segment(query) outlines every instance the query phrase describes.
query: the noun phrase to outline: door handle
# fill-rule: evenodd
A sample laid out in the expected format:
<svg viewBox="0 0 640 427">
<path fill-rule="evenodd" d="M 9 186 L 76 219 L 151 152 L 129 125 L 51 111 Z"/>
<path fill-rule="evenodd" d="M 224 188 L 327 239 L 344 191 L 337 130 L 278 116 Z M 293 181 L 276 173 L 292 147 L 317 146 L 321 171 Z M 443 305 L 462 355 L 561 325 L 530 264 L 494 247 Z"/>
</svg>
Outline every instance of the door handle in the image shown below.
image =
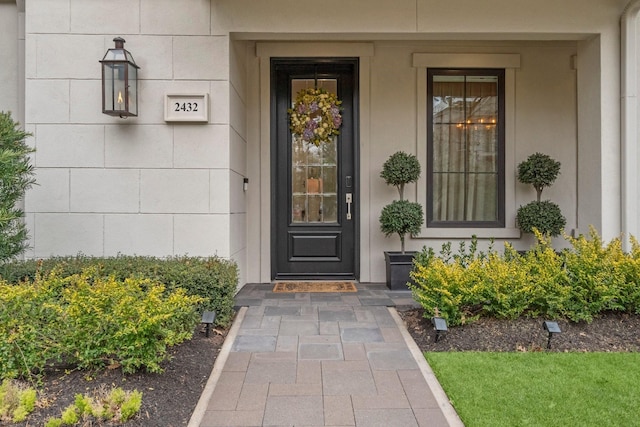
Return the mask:
<svg viewBox="0 0 640 427">
<path fill-rule="evenodd" d="M 351 220 L 352 216 L 351 212 L 352 198 L 353 200 L 352 193 L 346 193 L 347 212 L 346 217 L 347 220 Z"/>
</svg>

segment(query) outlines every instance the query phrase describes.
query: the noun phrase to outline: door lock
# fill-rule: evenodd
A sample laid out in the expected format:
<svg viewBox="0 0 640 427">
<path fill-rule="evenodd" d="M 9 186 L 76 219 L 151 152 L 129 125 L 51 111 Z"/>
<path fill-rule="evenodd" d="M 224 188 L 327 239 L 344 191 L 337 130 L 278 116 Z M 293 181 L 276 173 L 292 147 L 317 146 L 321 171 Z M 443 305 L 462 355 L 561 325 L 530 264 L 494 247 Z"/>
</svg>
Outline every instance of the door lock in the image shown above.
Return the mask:
<svg viewBox="0 0 640 427">
<path fill-rule="evenodd" d="M 352 216 L 351 211 L 352 197 L 352 193 L 346 193 L 347 212 L 346 217 L 347 220 L 351 220 Z"/>
</svg>

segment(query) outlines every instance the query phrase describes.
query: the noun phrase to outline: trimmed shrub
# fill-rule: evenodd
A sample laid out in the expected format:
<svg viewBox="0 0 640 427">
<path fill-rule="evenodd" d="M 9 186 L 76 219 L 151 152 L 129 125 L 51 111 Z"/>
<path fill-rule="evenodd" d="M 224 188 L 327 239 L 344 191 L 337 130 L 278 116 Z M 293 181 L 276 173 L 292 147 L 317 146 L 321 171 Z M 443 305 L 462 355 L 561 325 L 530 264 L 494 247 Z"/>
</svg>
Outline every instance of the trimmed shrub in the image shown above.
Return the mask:
<svg viewBox="0 0 640 427">
<path fill-rule="evenodd" d="M 559 253 L 552 249 L 549 238 L 537 232 L 538 243 L 532 250 L 522 255 L 506 243 L 504 253 L 500 254 L 491 249 L 486 253 L 477 252 L 475 239 L 468 251 L 462 244 L 458 253 L 453 255 L 450 250 L 450 244 L 446 244 L 438 257 L 431 248 L 426 248 L 414 259 L 414 268 L 411 275 L 416 284 L 411 286 L 415 299 L 424 307 L 426 318 L 437 314 L 447 319 L 452 326 L 470 322 L 481 316 L 510 319 L 522 316 L 543 316 L 551 318 L 565 318 L 572 321 L 592 321 L 594 316 L 606 311 L 620 311 L 640 314 L 640 245 L 632 238 L 632 252 L 623 253 L 620 239 L 615 239 L 606 245 L 592 228 L 589 238 L 582 236 L 575 238 L 566 237 L 572 247 Z"/>
<path fill-rule="evenodd" d="M 536 230 L 548 236 L 557 236 L 562 233 L 566 224 L 566 220 L 563 215 L 558 205 L 548 200 L 541 202 L 541 197 L 543 189 L 550 186 L 556 179 L 560 172 L 560 168 L 561 164 L 553 159 L 549 156 L 541 153 L 534 153 L 518 165 L 518 180 L 523 183 L 532 185 L 536 191 L 537 196 L 535 201 L 523 206 L 520 206 L 517 212 L 517 223 L 523 232 L 528 233 L 532 233 Z"/>
<path fill-rule="evenodd" d="M 97 274 L 95 269 L 88 269 L 80 274 L 62 278 L 55 269 L 48 277 L 37 275 L 35 282 L 25 282 L 15 285 L 0 282 L 0 377 L 8 378 L 38 374 L 50 363 L 60 361 L 82 368 L 93 368 L 108 365 L 120 365 L 125 373 L 143 368 L 153 372 L 161 371 L 160 362 L 166 358 L 166 348 L 190 338 L 199 319 L 196 308 L 203 298 L 196 296 L 189 296 L 180 288 L 165 293 L 164 286 L 146 279 L 130 278 L 123 281 Z"/>
<path fill-rule="evenodd" d="M 541 201 L 541 194 L 544 188 L 552 185 L 555 181 L 560 173 L 561 163 L 553 159 L 548 155 L 537 152 L 531 155 L 524 161 L 518 165 L 518 180 L 523 183 L 533 185 L 537 194 L 537 201 Z"/>
<path fill-rule="evenodd" d="M 420 163 L 415 155 L 406 153 L 402 151 L 398 151 L 393 154 L 385 161 L 380 175 L 388 185 L 395 186 L 399 192 L 400 200 L 404 200 L 404 188 L 406 184 L 417 181 L 421 173 Z"/>
<path fill-rule="evenodd" d="M 96 277 L 89 271 L 79 275 L 71 276 L 62 294 L 62 300 L 59 307 L 64 334 L 60 338 L 63 354 L 71 358 L 79 368 L 101 367 L 107 364 L 120 364 L 124 372 L 133 372 L 143 367 L 152 372 L 162 371 L 159 364 L 166 356 L 166 348 L 191 338 L 198 319 L 195 307 L 201 299 L 195 296 L 188 297 L 180 287 L 163 297 L 164 287 L 145 279 L 130 278 L 120 282 L 112 277 L 106 278 Z"/>
<path fill-rule="evenodd" d="M 516 219 L 518 225 L 521 230 L 526 233 L 534 233 L 534 230 L 537 230 L 544 234 L 554 237 L 561 234 L 566 224 L 566 220 L 562 214 L 560 207 L 555 203 L 547 200 L 545 201 L 534 201 L 520 207 L 517 212 Z"/>
<path fill-rule="evenodd" d="M 60 289 L 56 289 L 57 283 L 50 282 L 46 284 L 39 282 L 23 285 L 10 285 L 0 281 L 0 378 L 30 377 L 32 373 L 37 373 L 42 371 L 48 362 L 60 360 L 61 344 L 59 340 L 60 318 L 54 302 L 60 297 Z"/>
<path fill-rule="evenodd" d="M 55 268 L 61 278 L 79 273 L 88 268 L 94 268 L 96 275 L 103 277 L 113 276 L 117 280 L 123 281 L 128 278 L 148 279 L 153 282 L 165 284 L 165 294 L 182 287 L 187 294 L 205 298 L 198 304 L 197 311 L 216 310 L 216 325 L 226 327 L 231 321 L 233 314 L 234 298 L 238 283 L 238 271 L 235 262 L 216 257 L 200 258 L 183 256 L 163 259 L 152 257 L 122 255 L 109 258 L 101 258 L 79 255 L 74 257 L 58 257 L 42 260 L 17 261 L 0 266 L 0 276 L 10 283 L 16 284 L 23 280 L 34 281 L 39 273 L 47 277 Z"/>
<path fill-rule="evenodd" d="M 396 187 L 398 191 L 400 200 L 397 200 L 385 206 L 381 212 L 379 219 L 381 226 L 381 230 L 387 237 L 395 233 L 399 236 L 401 244 L 401 252 L 405 254 L 405 237 L 407 233 L 412 234 L 417 234 L 420 230 L 424 219 L 422 207 L 419 203 L 414 202 L 410 202 L 404 199 L 404 193 L 405 185 L 417 181 L 421 172 L 420 163 L 415 155 L 406 153 L 402 151 L 398 151 L 391 155 L 383 165 L 380 175 L 385 181 L 386 184 Z"/>
<path fill-rule="evenodd" d="M 640 278 L 640 245 L 633 235 L 630 239 L 632 247 L 629 255 L 619 260 L 616 264 L 618 272 L 624 277 L 621 291 L 620 292 L 620 305 L 624 307 L 624 311 L 629 312 L 634 312 L 640 315 L 640 281 L 637 279 Z"/>
<path fill-rule="evenodd" d="M 401 241 L 401 249 L 404 254 L 405 242 L 405 237 L 407 233 L 412 234 L 417 234 L 420 230 L 423 220 L 423 213 L 422 206 L 418 203 L 405 200 L 395 200 L 383 208 L 380 215 L 381 231 L 387 236 L 397 233 Z"/>
<path fill-rule="evenodd" d="M 571 285 L 571 292 L 567 302 L 567 310 L 574 319 L 580 320 L 591 321 L 594 315 L 603 311 L 615 310 L 620 311 L 633 311 L 638 309 L 637 300 L 630 299 L 626 296 L 630 290 L 636 289 L 639 277 L 638 270 L 631 270 L 624 268 L 637 260 L 637 253 L 632 252 L 628 254 L 624 253 L 620 239 L 614 239 L 606 245 L 595 231 L 591 230 L 589 239 L 583 236 L 576 238 L 566 238 L 572 243 L 572 250 L 565 253 L 564 259 L 568 280 Z"/>
</svg>

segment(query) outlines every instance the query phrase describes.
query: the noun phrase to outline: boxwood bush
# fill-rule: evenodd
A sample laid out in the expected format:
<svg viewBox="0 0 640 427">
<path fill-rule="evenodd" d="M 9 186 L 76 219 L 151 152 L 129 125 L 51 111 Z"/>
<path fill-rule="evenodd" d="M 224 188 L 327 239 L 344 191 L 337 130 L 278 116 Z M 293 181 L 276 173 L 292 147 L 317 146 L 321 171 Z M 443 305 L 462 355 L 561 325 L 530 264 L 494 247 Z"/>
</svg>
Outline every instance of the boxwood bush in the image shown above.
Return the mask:
<svg viewBox="0 0 640 427">
<path fill-rule="evenodd" d="M 0 266 L 0 277 L 10 283 L 35 280 L 38 274 L 48 276 L 55 268 L 61 277 L 79 274 L 87 268 L 94 268 L 97 276 L 104 277 L 112 276 L 117 280 L 123 281 L 129 278 L 147 279 L 165 285 L 165 294 L 182 287 L 188 295 L 200 296 L 204 300 L 196 306 L 198 311 L 207 310 L 216 310 L 216 325 L 224 327 L 230 323 L 233 313 L 234 297 L 238 283 L 238 271 L 235 263 L 218 257 L 200 258 L 183 256 L 179 257 L 161 258 L 123 255 L 109 258 L 101 258 L 79 255 L 74 257 L 57 257 L 41 260 L 32 260 L 12 262 Z"/>
<path fill-rule="evenodd" d="M 416 284 L 411 287 L 415 298 L 425 309 L 425 317 L 431 317 L 437 313 L 448 320 L 452 326 L 471 322 L 481 316 L 509 319 L 521 316 L 539 316 L 589 322 L 598 314 L 607 311 L 618 311 L 640 314 L 640 246 L 635 238 L 631 237 L 631 251 L 624 253 L 620 239 L 614 239 L 606 245 L 592 227 L 589 235 L 576 238 L 565 236 L 571 247 L 558 253 L 551 246 L 549 238 L 537 233 L 538 242 L 535 247 L 523 254 L 519 253 L 507 243 L 502 254 L 491 248 L 486 252 L 479 251 L 474 238 L 468 248 L 462 243 L 457 253 L 453 254 L 450 244 L 445 244 L 438 255 L 430 248 L 426 248 L 416 256 L 411 275 Z"/>
<path fill-rule="evenodd" d="M 160 362 L 165 359 L 167 348 L 190 338 L 199 319 L 195 307 L 204 299 L 197 296 L 188 296 L 181 287 L 166 293 L 163 284 L 140 278 L 118 279 L 98 273 L 96 268 L 89 268 L 78 275 L 62 276 L 55 270 L 47 276 L 38 275 L 34 281 L 15 284 L 0 282 L 0 378 L 26 377 L 41 373 L 49 364 L 62 362 L 67 366 L 82 368 L 98 368 L 108 365 L 119 367 L 125 372 L 133 372 L 142 368 L 152 372 L 161 372 Z"/>
<path fill-rule="evenodd" d="M 48 259 L 10 262 L 0 266 L 0 378 L 27 377 L 40 374 L 51 363 L 63 363 L 82 368 L 91 368 L 111 364 L 119 366 L 127 373 L 142 368 L 151 371 L 160 371 L 160 362 L 166 357 L 166 348 L 190 338 L 203 310 L 215 310 L 217 314 L 216 323 L 220 326 L 227 326 L 232 319 L 234 299 L 238 281 L 237 266 L 233 262 L 218 258 L 175 257 L 167 259 L 133 256 L 121 256 L 110 258 L 96 258 L 81 255 L 74 257 L 60 257 Z"/>
</svg>

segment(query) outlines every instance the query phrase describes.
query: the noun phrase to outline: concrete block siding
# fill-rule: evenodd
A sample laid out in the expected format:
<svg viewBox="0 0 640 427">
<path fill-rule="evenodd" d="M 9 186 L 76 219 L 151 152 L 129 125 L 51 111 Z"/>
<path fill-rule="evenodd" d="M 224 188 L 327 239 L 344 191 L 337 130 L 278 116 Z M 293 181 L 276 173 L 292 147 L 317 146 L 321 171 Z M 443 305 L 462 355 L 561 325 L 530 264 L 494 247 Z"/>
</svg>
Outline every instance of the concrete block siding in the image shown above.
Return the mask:
<svg viewBox="0 0 640 427">
<path fill-rule="evenodd" d="M 229 34 L 212 35 L 210 0 L 192 0 L 186 4 L 170 0 L 117 0 L 111 1 L 27 0 L 25 7 L 26 58 L 25 125 L 34 133 L 35 163 L 39 185 L 26 195 L 27 222 L 30 228 L 32 249 L 26 255 L 30 257 L 78 254 L 106 256 L 119 254 L 221 256 L 243 258 L 246 214 L 242 184 L 246 151 L 245 136 L 244 102 L 229 81 Z M 100 61 L 115 36 L 122 36 L 141 70 L 139 76 L 139 117 L 125 120 L 102 115 L 100 108 Z M 210 97 L 210 116 L 207 124 L 169 123 L 164 122 L 164 98 L 167 93 L 208 93 Z M 231 235 L 242 238 L 232 242 Z"/>
<path fill-rule="evenodd" d="M 37 150 L 35 155 L 37 168 L 46 168 L 50 167 L 63 168 L 101 168 L 105 166 L 105 133 L 104 126 L 82 125 L 61 125 L 57 124 L 49 125 L 42 124 L 37 126 L 38 133 L 36 134 Z"/>
<path fill-rule="evenodd" d="M 156 256 L 165 256 L 173 251 L 173 217 L 169 215 L 148 214 L 150 215 L 104 215 L 104 252 L 106 256 L 114 256 L 120 253 L 146 254 Z"/>
<path fill-rule="evenodd" d="M 231 246 L 228 230 L 231 226 L 230 215 L 193 214 L 177 215 L 147 214 L 40 213 L 27 215 L 27 225 L 30 231 L 37 235 L 38 244 L 29 251 L 28 256 L 38 258 L 55 255 L 74 255 L 80 253 L 89 255 L 102 254 L 106 256 L 114 256 L 120 254 L 140 254 L 163 257 L 169 254 L 185 254 L 195 256 L 210 256 L 215 255 L 228 258 L 232 255 L 229 250 L 225 251 L 219 249 Z M 240 215 L 238 221 L 245 221 Z"/>
<path fill-rule="evenodd" d="M 33 225 L 30 231 L 32 236 L 33 256 L 38 257 L 48 257 L 52 255 L 74 255 L 78 253 L 93 255 L 103 254 L 104 216 L 100 214 L 40 213 L 34 215 Z"/>
</svg>

